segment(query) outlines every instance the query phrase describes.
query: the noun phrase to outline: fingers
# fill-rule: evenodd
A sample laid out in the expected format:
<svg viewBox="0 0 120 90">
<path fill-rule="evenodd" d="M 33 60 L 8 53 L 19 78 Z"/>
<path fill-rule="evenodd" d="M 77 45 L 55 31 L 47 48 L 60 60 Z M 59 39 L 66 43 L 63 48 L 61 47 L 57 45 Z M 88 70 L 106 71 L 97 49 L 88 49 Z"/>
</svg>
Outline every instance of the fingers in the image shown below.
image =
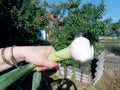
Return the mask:
<svg viewBox="0 0 120 90">
<path fill-rule="evenodd" d="M 43 62 L 43 65 L 51 69 L 59 65 L 58 64 L 58 63 L 47 60 L 46 62 Z"/>
<path fill-rule="evenodd" d="M 41 72 L 42 71 L 49 70 L 51 69 L 50 68 L 41 66 L 42 67 L 38 67 L 37 66 L 36 71 L 40 71 Z M 51 68 L 53 70 L 58 70 L 59 67 L 57 66 L 53 68 Z"/>
<path fill-rule="evenodd" d="M 39 71 L 50 70 L 48 69 L 57 70 L 59 68 L 58 63 L 53 62 L 49 61 L 45 62 L 41 65 L 45 65 L 43 66 L 37 67 L 36 70 Z"/>
<path fill-rule="evenodd" d="M 37 66 L 36 71 L 41 71 L 39 72 L 44 71 L 50 69 L 46 67 L 38 67 Z"/>
</svg>

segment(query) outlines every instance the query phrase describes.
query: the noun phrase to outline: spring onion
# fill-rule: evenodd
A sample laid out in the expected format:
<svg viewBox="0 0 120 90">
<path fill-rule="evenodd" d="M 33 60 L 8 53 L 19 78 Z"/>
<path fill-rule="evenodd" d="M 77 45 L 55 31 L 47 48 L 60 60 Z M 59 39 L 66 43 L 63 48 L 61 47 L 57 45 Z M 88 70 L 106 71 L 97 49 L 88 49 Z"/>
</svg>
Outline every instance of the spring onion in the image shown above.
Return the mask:
<svg viewBox="0 0 120 90">
<path fill-rule="evenodd" d="M 32 71 L 33 71 L 33 70 L 35 67 L 35 65 L 31 64 L 26 64 L 28 65 L 21 66 L 21 67 L 8 72 L 0 76 L 0 90 L 4 90 L 10 85 L 20 78 L 21 77 L 28 74 Z"/>
<path fill-rule="evenodd" d="M 81 62 L 85 62 L 89 60 L 92 60 L 94 56 L 94 49 L 92 45 L 91 47 L 89 40 L 87 38 L 83 37 L 79 37 L 74 40 L 73 41 L 70 46 L 69 46 L 66 48 L 61 50 L 54 53 L 49 54 L 48 59 L 51 61 L 57 62 L 63 60 L 70 58 L 72 58 L 77 61 Z M 13 83 L 18 79 L 26 74 L 31 73 L 29 72 L 33 71 L 36 66 L 32 64 L 27 64 L 29 65 L 21 66 L 21 67 L 6 73 L 0 76 L 0 90 L 3 90 Z"/>
<path fill-rule="evenodd" d="M 69 58 L 73 58 L 73 59 L 82 63 L 88 61 L 88 60 L 92 60 L 94 56 L 94 49 L 92 45 L 91 47 L 89 40 L 87 38 L 83 37 L 80 37 L 76 38 L 76 39 L 72 41 L 71 45 L 66 48 L 56 52 L 57 53 L 50 54 L 48 58 L 49 60 L 57 62 L 56 61 L 64 60 Z"/>
</svg>

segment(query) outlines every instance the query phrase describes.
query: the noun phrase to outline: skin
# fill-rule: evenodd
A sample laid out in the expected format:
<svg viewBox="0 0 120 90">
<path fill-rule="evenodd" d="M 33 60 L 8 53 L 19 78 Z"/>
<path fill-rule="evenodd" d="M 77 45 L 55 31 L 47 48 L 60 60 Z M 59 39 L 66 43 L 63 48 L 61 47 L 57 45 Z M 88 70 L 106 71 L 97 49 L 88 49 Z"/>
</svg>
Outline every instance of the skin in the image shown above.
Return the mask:
<svg viewBox="0 0 120 90">
<path fill-rule="evenodd" d="M 48 56 L 50 53 L 54 53 L 55 51 L 55 49 L 51 46 L 16 46 L 15 48 L 14 46 L 13 53 L 13 54 L 17 62 L 20 62 L 25 61 L 29 63 L 31 63 L 35 65 L 37 65 L 37 66 L 36 70 L 38 71 L 42 71 L 52 69 L 57 69 L 58 67 L 57 63 L 53 62 L 52 63 L 49 59 L 48 61 Z M 0 55 L 0 72 L 12 67 L 13 66 L 11 66 L 7 64 L 2 60 L 1 56 Z M 7 47 L 5 50 L 5 56 L 7 60 L 11 63 L 10 57 L 9 53 L 10 55 L 10 48 L 12 47 Z M 0 50 L 0 54 L 2 49 L 2 47 Z"/>
</svg>

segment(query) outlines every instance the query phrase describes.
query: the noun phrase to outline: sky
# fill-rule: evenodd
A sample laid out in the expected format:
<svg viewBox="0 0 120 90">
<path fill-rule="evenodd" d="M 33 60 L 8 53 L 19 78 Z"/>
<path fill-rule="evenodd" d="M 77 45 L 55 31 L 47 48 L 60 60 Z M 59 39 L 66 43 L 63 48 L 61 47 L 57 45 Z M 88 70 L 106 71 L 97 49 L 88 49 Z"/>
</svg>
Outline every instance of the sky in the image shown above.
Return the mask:
<svg viewBox="0 0 120 90">
<path fill-rule="evenodd" d="M 111 17 L 113 20 L 113 22 L 116 22 L 120 20 L 120 10 L 119 12 L 120 4 L 120 0 L 103 0 L 105 5 L 106 5 L 105 9 L 106 9 L 104 17 L 103 15 L 103 19 L 105 19 Z M 82 0 L 83 3 L 85 3 L 89 1 L 95 3 L 96 5 L 100 3 L 102 1 L 100 0 Z"/>
<path fill-rule="evenodd" d="M 120 10 L 119 12 L 120 4 L 120 0 L 103 0 L 105 5 L 106 5 L 105 9 L 106 9 L 105 13 L 103 17 L 103 20 L 110 17 L 113 19 L 113 22 L 116 22 L 120 20 Z M 97 5 L 99 5 L 101 1 L 102 0 L 82 0 L 82 2 L 80 3 L 84 4 L 88 2 L 92 2 Z M 65 2 L 69 0 L 48 0 L 48 2 L 52 3 L 50 2 L 54 1 L 59 4 L 60 1 Z"/>
</svg>

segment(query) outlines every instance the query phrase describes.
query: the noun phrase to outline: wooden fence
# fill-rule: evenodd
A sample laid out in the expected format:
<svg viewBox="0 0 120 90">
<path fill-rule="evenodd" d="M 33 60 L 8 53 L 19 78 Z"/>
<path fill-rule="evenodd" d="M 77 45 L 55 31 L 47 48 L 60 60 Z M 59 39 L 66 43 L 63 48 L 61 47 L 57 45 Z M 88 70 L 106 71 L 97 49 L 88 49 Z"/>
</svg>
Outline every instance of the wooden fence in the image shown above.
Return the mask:
<svg viewBox="0 0 120 90">
<path fill-rule="evenodd" d="M 112 40 L 114 41 L 101 41 L 100 40 L 99 45 L 102 45 L 98 47 L 100 48 L 104 48 L 102 47 L 107 48 L 108 51 L 117 52 L 117 53 L 120 52 L 120 48 L 119 50 L 120 46 L 120 41 L 116 41 Z"/>
<path fill-rule="evenodd" d="M 71 78 L 70 79 L 74 77 L 75 79 L 83 83 L 87 83 L 89 84 L 96 85 L 96 84 L 103 74 L 104 73 L 104 69 L 110 70 L 116 72 L 120 73 L 120 57 L 106 57 L 106 49 L 104 50 L 96 57 L 97 61 L 95 64 L 96 64 L 95 71 L 96 72 L 92 72 L 90 71 L 89 73 L 85 73 L 84 70 L 86 67 L 83 68 L 82 66 L 82 69 L 79 69 L 71 66 L 67 67 L 67 78 Z M 61 73 L 58 73 L 63 76 L 64 76 L 64 69 L 61 65 L 60 68 L 61 69 L 59 69 Z M 92 74 L 90 73 L 94 73 L 94 78 L 92 78 Z M 88 68 L 90 68 L 89 66 Z"/>
<path fill-rule="evenodd" d="M 98 59 L 96 63 L 97 65 L 97 67 L 95 67 L 96 72 L 95 73 L 94 72 L 95 76 L 93 79 L 91 75 L 92 72 L 90 71 L 89 73 L 85 73 L 84 70 L 84 68 L 80 69 L 72 67 L 72 66 L 67 67 L 67 78 L 71 78 L 70 79 L 74 77 L 75 77 L 75 79 L 83 83 L 88 83 L 94 85 L 96 84 L 99 79 L 100 79 L 103 74 L 104 68 L 105 54 L 106 50 L 105 50 L 101 53 L 99 53 L 101 54 L 96 57 Z M 64 76 L 65 70 L 64 72 L 64 67 L 60 66 L 59 71 L 61 72 L 59 74 L 63 76 Z M 74 68 L 74 70 L 72 69 Z"/>
<path fill-rule="evenodd" d="M 83 83 L 91 83 L 91 75 L 89 74 L 82 73 L 84 72 L 80 69 L 76 68 L 73 69 L 75 70 L 71 69 L 74 67 L 70 66 L 68 67 L 67 68 L 67 78 L 72 79 L 70 78 L 74 78 L 79 81 Z M 60 75 L 62 75 L 63 77 L 64 73 L 64 68 L 62 67 L 58 68 L 60 69 Z"/>
<path fill-rule="evenodd" d="M 110 57 L 106 56 L 105 59 L 105 69 L 110 70 L 114 72 L 116 72 L 120 73 L 120 57 L 116 56 L 108 56 Z M 108 51 L 109 51 L 116 54 L 120 54 L 120 40 L 116 40 L 114 39 L 111 41 L 101 41 L 100 43 L 106 47 Z"/>
</svg>

